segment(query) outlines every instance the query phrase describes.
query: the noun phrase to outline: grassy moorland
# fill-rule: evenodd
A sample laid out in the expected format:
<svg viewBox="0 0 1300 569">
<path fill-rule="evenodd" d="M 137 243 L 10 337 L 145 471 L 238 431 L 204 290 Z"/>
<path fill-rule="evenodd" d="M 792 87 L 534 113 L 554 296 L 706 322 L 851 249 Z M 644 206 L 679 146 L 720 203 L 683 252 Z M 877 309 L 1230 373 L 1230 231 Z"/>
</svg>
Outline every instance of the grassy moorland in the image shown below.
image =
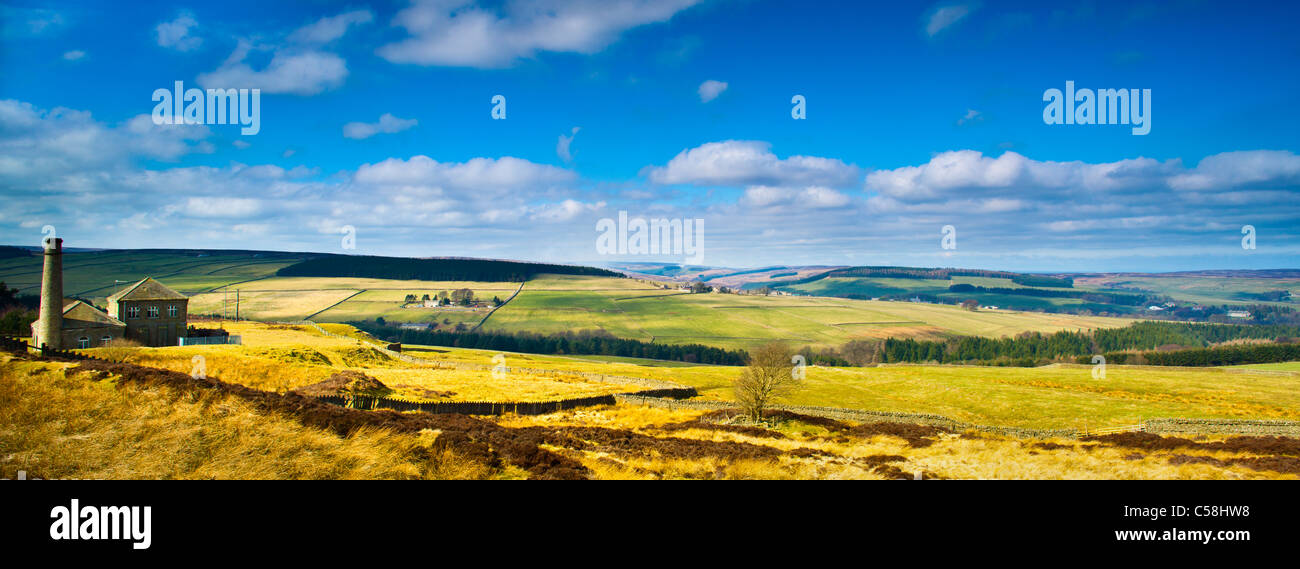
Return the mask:
<svg viewBox="0 0 1300 569">
<path fill-rule="evenodd" d="M 0 477 L 85 478 L 297 479 L 386 478 L 797 479 L 985 478 L 990 479 L 1205 479 L 1298 478 L 1287 466 L 1295 449 L 1264 452 L 1239 439 L 1215 437 L 1156 445 L 1142 438 L 1032 439 L 895 424 L 867 424 L 791 416 L 764 427 L 721 424 L 700 411 L 621 405 L 572 410 L 548 415 L 477 418 L 449 415 L 408 414 L 402 422 L 374 411 L 340 410 L 326 416 L 290 405 L 276 405 L 278 397 L 257 400 L 222 390 L 126 380 L 116 373 L 122 366 L 84 371 L 73 364 L 36 362 L 0 354 L 0 468 Z M 386 417 L 387 423 L 368 426 L 366 417 Z"/>
<path fill-rule="evenodd" d="M 1105 379 L 1092 379 L 1091 366 L 1055 365 L 1036 368 L 1012 368 L 967 366 L 891 365 L 867 368 L 809 367 L 804 385 L 785 399 L 784 403 L 877 411 L 936 414 L 972 424 L 1040 429 L 1098 428 L 1133 424 L 1143 417 L 1300 420 L 1300 374 L 1258 373 L 1239 370 L 1109 365 Z M 446 400 L 534 401 L 626 391 L 618 386 L 592 382 L 575 375 L 569 377 L 537 376 L 517 373 L 499 380 L 486 371 L 430 368 L 394 360 L 371 348 L 366 335 L 344 325 L 327 325 L 330 332 L 352 336 L 355 341 L 323 336 L 307 327 L 275 326 L 245 322 L 226 324 L 229 329 L 244 336 L 245 345 L 168 348 L 92 349 L 114 359 L 189 373 L 193 355 L 204 355 L 210 375 L 260 389 L 282 392 L 318 382 L 344 368 L 372 375 L 405 396 Z M 428 361 L 492 366 L 494 356 L 503 355 L 509 367 L 631 376 L 671 381 L 696 387 L 704 400 L 725 401 L 732 399 L 731 382 L 741 372 L 739 367 L 694 365 L 627 358 L 612 361 L 601 357 L 518 354 L 456 348 L 406 346 L 403 352 Z"/>
</svg>

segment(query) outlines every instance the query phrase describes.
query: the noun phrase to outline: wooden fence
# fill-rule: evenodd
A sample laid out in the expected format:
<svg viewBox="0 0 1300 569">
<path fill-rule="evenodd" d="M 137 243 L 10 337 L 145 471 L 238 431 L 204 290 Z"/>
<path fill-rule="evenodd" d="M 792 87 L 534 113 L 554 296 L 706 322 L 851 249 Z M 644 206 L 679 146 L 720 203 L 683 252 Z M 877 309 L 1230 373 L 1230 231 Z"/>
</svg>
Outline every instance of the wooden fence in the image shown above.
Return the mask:
<svg viewBox="0 0 1300 569">
<path fill-rule="evenodd" d="M 28 345 L 26 341 L 20 338 L 10 337 L 0 337 L 0 350 L 15 352 L 26 353 L 28 349 Z"/>
</svg>

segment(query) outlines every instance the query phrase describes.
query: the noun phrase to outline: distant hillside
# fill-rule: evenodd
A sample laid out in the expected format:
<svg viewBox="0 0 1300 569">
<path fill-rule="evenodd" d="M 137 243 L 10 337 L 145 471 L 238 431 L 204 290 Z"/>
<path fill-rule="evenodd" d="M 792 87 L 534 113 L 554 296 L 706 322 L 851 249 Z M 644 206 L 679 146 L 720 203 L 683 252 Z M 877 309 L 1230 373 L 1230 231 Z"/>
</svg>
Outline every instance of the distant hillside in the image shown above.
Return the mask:
<svg viewBox="0 0 1300 569">
<path fill-rule="evenodd" d="M 19 257 L 26 257 L 31 255 L 31 252 L 22 248 L 10 246 L 0 246 L 0 259 L 5 259 Z"/>
<path fill-rule="evenodd" d="M 1073 288 L 1073 280 L 1068 277 L 1059 277 L 988 270 L 944 268 L 924 268 L 885 266 L 864 266 L 836 269 L 796 281 L 790 281 L 783 284 L 802 284 L 830 277 L 869 277 L 947 280 L 957 276 L 1009 279 L 1012 283 L 1034 287 Z"/>
<path fill-rule="evenodd" d="M 427 259 L 369 256 L 326 255 L 306 260 L 278 270 L 276 275 L 283 277 L 338 277 L 438 281 L 521 282 L 537 274 L 553 274 L 612 277 L 624 277 L 621 273 L 592 267 L 477 259 Z"/>
</svg>

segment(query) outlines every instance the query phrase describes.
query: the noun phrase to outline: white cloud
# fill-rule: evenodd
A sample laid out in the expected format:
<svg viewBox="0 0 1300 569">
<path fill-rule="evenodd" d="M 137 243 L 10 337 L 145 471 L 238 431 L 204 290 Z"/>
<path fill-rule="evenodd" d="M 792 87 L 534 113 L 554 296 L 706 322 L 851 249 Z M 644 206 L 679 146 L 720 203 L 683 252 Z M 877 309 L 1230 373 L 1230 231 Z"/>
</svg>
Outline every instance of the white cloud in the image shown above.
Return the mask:
<svg viewBox="0 0 1300 569">
<path fill-rule="evenodd" d="M 556 150 L 558 156 L 566 163 L 572 162 L 571 145 L 581 127 L 573 127 L 571 134 L 567 136 L 562 134 L 559 137 Z"/>
<path fill-rule="evenodd" d="M 938 7 L 932 11 L 928 19 L 925 29 L 927 36 L 934 37 L 942 31 L 951 27 L 969 15 L 974 10 L 973 6 L 962 4 L 955 4 Z"/>
<path fill-rule="evenodd" d="M 982 122 L 983 120 L 983 116 L 981 112 L 973 109 L 968 109 L 964 116 L 957 121 L 957 125 L 961 126 L 969 123 Z"/>
<path fill-rule="evenodd" d="M 248 198 L 222 197 L 190 197 L 184 203 L 182 208 L 187 215 L 200 218 L 247 218 L 261 213 L 262 205 L 260 200 Z"/>
<path fill-rule="evenodd" d="M 56 32 L 62 28 L 68 23 L 62 12 L 49 9 L 37 8 L 19 8 L 7 5 L 0 5 L 0 28 L 3 32 L 3 36 L 8 38 L 32 37 Z"/>
<path fill-rule="evenodd" d="M 707 143 L 695 148 L 684 150 L 662 167 L 649 167 L 643 170 L 651 181 L 658 184 L 685 184 L 726 186 L 763 185 L 787 187 L 804 186 L 844 187 L 856 184 L 860 170 L 837 159 L 802 156 L 793 156 L 781 159 L 771 152 L 767 142 L 729 140 L 720 142 Z"/>
<path fill-rule="evenodd" d="M 60 107 L 49 110 L 37 108 L 29 103 L 0 99 L 0 174 L 34 178 L 44 183 L 67 179 L 67 174 L 89 168 L 119 166 L 134 158 L 146 158 L 170 161 L 190 153 L 212 151 L 211 145 L 203 140 L 211 134 L 205 125 L 154 125 L 148 115 L 139 115 L 115 127 L 107 126 L 93 119 L 90 113 Z"/>
<path fill-rule="evenodd" d="M 1142 158 L 1097 164 L 1074 162 L 1037 161 L 1009 151 L 996 158 L 988 157 L 976 150 L 947 151 L 936 155 L 927 164 L 870 172 L 866 178 L 866 187 L 887 196 L 912 199 L 934 198 L 954 193 L 965 195 L 982 189 L 1035 188 L 1039 190 L 1106 190 L 1138 187 L 1151 183 L 1181 165 L 1176 161 L 1161 163 L 1152 159 Z"/>
<path fill-rule="evenodd" d="M 601 209 L 605 206 L 605 202 L 585 203 L 571 199 L 567 199 L 557 203 L 545 204 L 533 209 L 530 218 L 546 222 L 560 222 L 571 221 L 584 214 Z"/>
<path fill-rule="evenodd" d="M 508 2 L 499 10 L 481 7 L 468 0 L 416 0 L 394 18 L 393 25 L 405 29 L 410 37 L 381 47 L 378 55 L 394 63 L 492 68 L 507 67 L 519 59 L 532 57 L 541 52 L 592 54 L 599 51 L 615 41 L 624 31 L 643 25 L 667 21 L 676 13 L 695 4 L 700 0 L 666 0 L 655 2 L 640 0 L 536 0 L 529 2 Z"/>
<path fill-rule="evenodd" d="M 298 29 L 289 36 L 290 42 L 321 44 L 332 42 L 345 35 L 350 26 L 368 23 L 373 20 L 373 14 L 368 10 L 358 10 L 323 18 L 314 23 Z"/>
<path fill-rule="evenodd" d="M 218 69 L 199 75 L 198 80 L 202 86 L 210 88 L 257 88 L 268 94 L 280 93 L 302 95 L 312 95 L 341 86 L 349 74 L 346 61 L 336 54 L 322 49 L 323 44 L 339 39 L 353 26 L 369 22 L 374 18 L 369 11 L 361 10 L 324 18 L 289 33 L 285 44 L 257 44 L 245 39 L 240 40 L 236 48 Z M 246 61 L 252 51 L 268 51 L 272 53 L 270 61 L 260 69 L 255 69 Z"/>
<path fill-rule="evenodd" d="M 241 41 L 240 46 L 222 66 L 211 72 L 200 74 L 197 79 L 202 87 L 231 89 L 246 88 L 256 88 L 267 94 L 283 93 L 301 95 L 311 95 L 341 86 L 348 74 L 346 62 L 335 54 L 321 51 L 288 49 L 276 50 L 270 62 L 261 70 L 255 70 L 244 61 L 252 47 L 247 42 Z"/>
<path fill-rule="evenodd" d="M 573 172 L 552 166 L 539 164 L 513 157 L 489 158 L 474 158 L 462 163 L 441 163 L 427 156 L 418 155 L 406 160 L 391 158 L 372 164 L 364 164 L 356 171 L 355 180 L 360 183 L 395 186 L 478 191 L 519 189 L 568 183 L 577 178 Z"/>
<path fill-rule="evenodd" d="M 350 122 L 344 125 L 343 130 L 345 138 L 358 139 L 364 139 L 382 133 L 388 134 L 400 132 L 415 127 L 419 122 L 415 119 L 404 119 L 396 117 L 389 113 L 383 113 L 377 123 Z"/>
<path fill-rule="evenodd" d="M 698 87 L 698 94 L 701 101 L 706 103 L 716 98 L 728 88 L 728 83 L 714 80 L 706 80 Z"/>
<path fill-rule="evenodd" d="M 181 12 L 175 20 L 158 24 L 155 28 L 155 38 L 159 46 L 184 52 L 194 50 L 201 45 L 202 39 L 191 34 L 191 30 L 197 27 L 198 23 L 192 14 L 188 12 Z"/>
<path fill-rule="evenodd" d="M 1206 157 L 1192 171 L 1172 177 L 1169 182 L 1171 187 L 1181 190 L 1203 190 L 1234 186 L 1243 186 L 1261 183 L 1300 183 L 1300 157 L 1289 151 L 1259 151 L 1228 152 Z"/>
<path fill-rule="evenodd" d="M 85 57 L 86 53 L 81 50 L 72 50 L 64 53 L 62 58 L 67 61 L 75 61 L 80 60 Z"/>
<path fill-rule="evenodd" d="M 741 205 L 757 208 L 770 208 L 777 207 L 791 209 L 818 209 L 842 207 L 848 205 L 851 201 L 849 197 L 843 193 L 826 187 L 814 186 L 803 188 L 790 188 L 766 186 L 749 186 L 744 192 L 739 201 Z"/>
</svg>

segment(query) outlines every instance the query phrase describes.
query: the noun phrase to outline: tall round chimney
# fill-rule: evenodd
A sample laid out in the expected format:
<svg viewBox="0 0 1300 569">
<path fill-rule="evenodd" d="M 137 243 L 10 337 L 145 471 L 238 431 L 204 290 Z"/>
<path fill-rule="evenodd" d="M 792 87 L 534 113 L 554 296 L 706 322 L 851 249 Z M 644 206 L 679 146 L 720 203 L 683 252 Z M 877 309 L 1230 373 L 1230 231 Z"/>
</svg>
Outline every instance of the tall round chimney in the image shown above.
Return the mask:
<svg viewBox="0 0 1300 569">
<path fill-rule="evenodd" d="M 37 347 L 46 346 L 53 349 L 62 349 L 62 322 L 63 300 L 62 263 L 62 238 L 54 238 L 45 240 L 43 273 L 37 331 L 34 339 Z"/>
</svg>

